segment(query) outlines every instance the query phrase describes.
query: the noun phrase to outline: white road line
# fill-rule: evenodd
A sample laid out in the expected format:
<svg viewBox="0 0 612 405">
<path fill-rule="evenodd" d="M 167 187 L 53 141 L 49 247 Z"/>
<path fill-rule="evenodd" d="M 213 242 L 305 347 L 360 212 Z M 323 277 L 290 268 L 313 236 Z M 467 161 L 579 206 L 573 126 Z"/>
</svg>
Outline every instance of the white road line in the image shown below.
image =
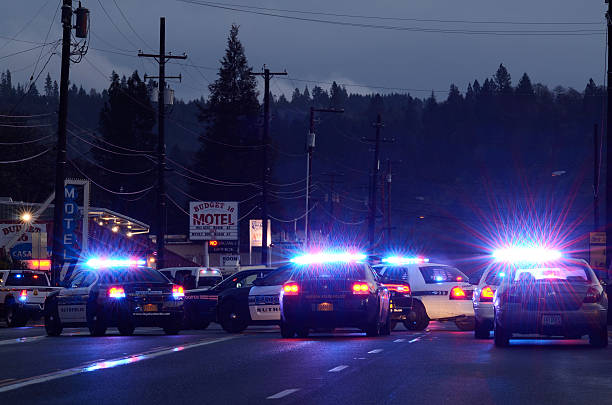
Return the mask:
<svg viewBox="0 0 612 405">
<path fill-rule="evenodd" d="M 397 343 L 403 342 L 406 340 L 404 339 L 397 339 L 392 342 Z"/>
<path fill-rule="evenodd" d="M 27 343 L 37 341 L 42 339 L 46 337 L 47 336 L 42 335 L 41 336 L 25 337 L 18 338 L 14 339 L 0 340 L 0 346 L 21 343 Z"/>
<path fill-rule="evenodd" d="M 291 389 L 287 389 L 276 394 L 270 396 L 265 399 L 279 399 L 287 396 L 296 392 L 300 390 L 299 388 L 293 388 Z"/>
<path fill-rule="evenodd" d="M 85 373 L 139 362 L 143 360 L 147 360 L 177 352 L 202 346 L 217 343 L 236 338 L 236 336 L 230 336 L 213 340 L 205 340 L 194 343 L 177 346 L 156 351 L 151 351 L 119 358 L 90 363 L 88 365 L 76 367 L 70 369 L 60 370 L 46 374 L 18 380 L 4 384 L 0 384 L 0 393 L 17 389 L 23 387 L 44 382 L 58 379 L 82 373 Z"/>
<path fill-rule="evenodd" d="M 346 365 L 342 365 L 335 367 L 327 371 L 330 372 L 339 372 L 349 367 Z"/>
<path fill-rule="evenodd" d="M 383 351 L 383 349 L 375 349 L 368 352 L 370 354 L 375 354 L 379 353 Z"/>
</svg>

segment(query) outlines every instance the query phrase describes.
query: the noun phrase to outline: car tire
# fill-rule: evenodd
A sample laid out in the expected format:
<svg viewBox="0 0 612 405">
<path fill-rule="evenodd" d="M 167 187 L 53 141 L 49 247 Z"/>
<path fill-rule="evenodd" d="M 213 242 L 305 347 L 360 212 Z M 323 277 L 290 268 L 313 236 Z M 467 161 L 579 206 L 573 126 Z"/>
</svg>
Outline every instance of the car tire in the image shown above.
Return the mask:
<svg viewBox="0 0 612 405">
<path fill-rule="evenodd" d="M 45 329 L 48 336 L 53 337 L 60 336 L 63 328 L 60 321 L 57 306 L 52 304 L 45 303 L 45 308 L 52 306 L 49 310 L 45 312 L 44 321 L 45 319 Z"/>
<path fill-rule="evenodd" d="M 387 336 L 391 335 L 392 326 L 392 322 L 390 318 L 390 314 L 388 312 L 385 324 L 382 326 L 380 334 L 383 336 Z"/>
<path fill-rule="evenodd" d="M 88 323 L 88 327 L 91 336 L 97 336 L 95 337 L 104 336 L 106 333 L 107 327 L 104 321 L 100 316 L 94 315 L 93 315 L 89 321 Z"/>
<path fill-rule="evenodd" d="M 135 326 L 132 324 L 125 324 L 118 326 L 118 328 L 117 328 L 121 336 L 129 336 L 133 335 L 135 330 Z"/>
<path fill-rule="evenodd" d="M 285 339 L 289 339 L 294 337 L 296 332 L 294 328 L 289 325 L 288 323 L 281 321 L 280 326 L 281 337 Z"/>
<path fill-rule="evenodd" d="M 404 325 L 408 330 L 419 331 L 425 330 L 429 324 L 430 321 L 424 306 L 420 301 L 415 299 L 413 305 L 413 309 L 408 319 L 403 321 Z"/>
<path fill-rule="evenodd" d="M 307 338 L 309 335 L 309 328 L 300 328 L 296 330 L 296 334 L 298 338 Z"/>
<path fill-rule="evenodd" d="M 513 335 L 503 327 L 499 325 L 497 319 L 495 319 L 494 324 L 494 343 L 496 347 L 508 347 L 511 336 Z"/>
<path fill-rule="evenodd" d="M 195 323 L 195 324 L 194 328 L 198 330 L 204 330 L 208 328 L 210 324 L 210 321 L 200 321 L 199 323 Z"/>
<path fill-rule="evenodd" d="M 226 332 L 231 333 L 239 333 L 245 330 L 248 326 L 248 320 L 239 308 L 234 300 L 228 302 L 224 302 L 221 306 L 219 310 L 219 320 L 222 327 Z"/>
<path fill-rule="evenodd" d="M 458 318 L 455 320 L 455 324 L 459 330 L 464 331 L 471 331 L 475 330 L 475 321 L 474 317 L 469 317 L 464 317 Z"/>
<path fill-rule="evenodd" d="M 396 326 L 397 328 L 398 322 L 399 321 L 392 320 L 390 323 L 391 330 L 395 330 Z"/>
<path fill-rule="evenodd" d="M 180 328 L 174 327 L 164 327 L 163 330 L 166 335 L 178 335 L 180 332 Z"/>
<path fill-rule="evenodd" d="M 608 346 L 608 330 L 607 325 L 594 331 L 589 334 L 589 342 L 591 346 L 599 348 L 604 348 Z"/>
<path fill-rule="evenodd" d="M 7 326 L 11 328 L 18 327 L 24 327 L 27 323 L 27 316 L 20 310 L 18 306 L 13 303 L 6 303 L 6 320 Z"/>
<path fill-rule="evenodd" d="M 474 332 L 474 338 L 477 339 L 489 339 L 490 337 L 490 328 L 488 322 L 482 322 L 475 319 Z"/>
</svg>

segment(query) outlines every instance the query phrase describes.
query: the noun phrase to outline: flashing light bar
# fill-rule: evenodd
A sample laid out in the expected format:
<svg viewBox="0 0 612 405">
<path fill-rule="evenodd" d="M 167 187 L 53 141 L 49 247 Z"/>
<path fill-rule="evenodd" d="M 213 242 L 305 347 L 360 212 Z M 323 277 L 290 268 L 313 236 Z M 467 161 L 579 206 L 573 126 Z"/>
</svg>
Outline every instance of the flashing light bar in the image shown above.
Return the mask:
<svg viewBox="0 0 612 405">
<path fill-rule="evenodd" d="M 365 254 L 355 253 L 315 253 L 313 254 L 307 254 L 293 258 L 289 261 L 296 264 L 312 264 L 335 263 L 339 263 L 358 262 L 366 260 L 367 256 Z"/>
<path fill-rule="evenodd" d="M 419 257 L 408 257 L 394 256 L 390 256 L 392 257 L 383 258 L 381 262 L 394 265 L 417 264 L 428 263 L 430 259 Z"/>
<path fill-rule="evenodd" d="M 146 264 L 146 261 L 142 259 L 111 259 L 95 258 L 91 258 L 86 262 L 86 266 L 97 269 L 100 268 L 128 267 L 132 267 L 143 266 Z"/>
<path fill-rule="evenodd" d="M 557 250 L 539 247 L 512 247 L 503 249 L 495 250 L 492 255 L 495 260 L 500 262 L 517 263 L 521 263 L 548 262 L 557 260 L 562 258 L 563 254 Z"/>
</svg>

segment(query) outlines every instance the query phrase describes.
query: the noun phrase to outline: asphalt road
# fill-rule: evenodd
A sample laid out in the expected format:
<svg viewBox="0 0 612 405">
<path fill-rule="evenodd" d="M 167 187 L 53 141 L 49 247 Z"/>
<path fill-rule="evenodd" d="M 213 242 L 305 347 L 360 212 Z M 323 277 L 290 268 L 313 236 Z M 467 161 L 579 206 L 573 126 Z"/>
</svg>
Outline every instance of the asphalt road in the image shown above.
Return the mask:
<svg viewBox="0 0 612 405">
<path fill-rule="evenodd" d="M 221 404 L 296 403 L 321 404 L 392 404 L 421 403 L 425 404 L 608 403 L 612 400 L 612 349 L 592 349 L 586 340 L 572 341 L 527 339 L 515 340 L 509 349 L 494 348 L 491 340 L 474 340 L 471 332 L 458 332 L 452 324 L 434 324 L 425 332 L 394 331 L 390 337 L 367 338 L 362 334 L 342 331 L 331 334 L 315 334 L 307 339 L 282 340 L 276 327 L 249 328 L 244 334 L 230 335 L 213 325 L 207 331 L 187 331 L 177 336 L 166 336 L 157 329 L 138 329 L 134 337 L 121 337 L 113 330 L 105 337 L 94 338 L 84 329 L 69 329 L 59 338 L 45 337 L 41 326 L 12 329 L 0 327 L 0 398 L 2 403 L 107 404 Z"/>
</svg>

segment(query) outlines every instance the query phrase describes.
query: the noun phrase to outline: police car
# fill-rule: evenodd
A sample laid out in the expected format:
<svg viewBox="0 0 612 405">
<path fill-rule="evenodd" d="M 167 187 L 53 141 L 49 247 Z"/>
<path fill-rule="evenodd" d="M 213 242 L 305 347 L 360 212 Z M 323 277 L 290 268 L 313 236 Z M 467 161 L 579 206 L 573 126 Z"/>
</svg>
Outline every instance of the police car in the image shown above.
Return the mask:
<svg viewBox="0 0 612 405">
<path fill-rule="evenodd" d="M 175 267 L 161 269 L 160 272 L 166 276 L 170 280 L 183 286 L 185 290 L 198 289 L 208 289 L 222 281 L 223 279 L 220 269 L 201 267 Z"/>
<path fill-rule="evenodd" d="M 46 297 L 53 292 L 60 288 L 55 287 L 51 287 L 47 273 L 43 271 L 27 270 L 0 270 L 0 313 L 6 321 L 8 327 L 20 327 L 25 326 L 29 319 L 37 319 L 42 315 L 43 307 Z"/>
<path fill-rule="evenodd" d="M 272 271 L 263 278 L 256 278 L 252 283 L 252 287 L 229 289 L 219 294 L 217 309 L 217 318 L 223 329 L 230 333 L 240 333 L 250 325 L 278 325 L 280 321 L 279 295 L 283 285 L 288 279 L 290 275 L 290 269 L 285 266 Z"/>
<path fill-rule="evenodd" d="M 281 337 L 290 339 L 296 335 L 302 338 L 307 337 L 311 329 L 333 329 L 339 327 L 359 328 L 369 336 L 389 335 L 391 331 L 390 304 L 389 292 L 373 269 L 365 261 L 366 255 L 350 253 L 320 253 L 302 256 L 292 259 L 292 264 L 286 267 L 292 274 L 283 287 L 280 300 L 281 314 Z"/>
<path fill-rule="evenodd" d="M 79 266 L 63 288 L 49 296 L 45 303 L 45 328 L 49 336 L 57 336 L 61 334 L 63 327 L 88 327 L 91 335 L 98 336 L 104 335 L 108 327 L 117 327 L 121 335 L 132 335 L 136 326 L 155 326 L 163 328 L 165 334 L 178 334 L 181 328 L 183 319 L 183 305 L 184 291 L 183 287 L 172 283 L 158 271 L 144 266 L 145 260 L 121 259 L 99 259 L 95 258 L 87 261 L 85 265 Z"/>
<path fill-rule="evenodd" d="M 469 282 L 468 277 L 457 268 L 443 264 L 430 263 L 429 259 L 418 257 L 405 257 L 392 256 L 383 259 L 381 264 L 374 267 L 383 278 L 388 274 L 393 274 L 393 278 L 405 280 L 410 286 L 413 302 L 413 309 L 408 318 L 402 321 L 408 330 L 424 330 L 431 320 L 444 321 L 454 321 L 458 328 L 462 330 L 469 330 L 473 329 L 474 314 L 472 298 L 474 288 Z"/>
<path fill-rule="evenodd" d="M 494 294 L 506 275 L 505 268 L 498 263 L 493 263 L 486 267 L 473 293 L 473 303 L 475 319 L 474 330 L 474 337 L 477 339 L 485 339 L 490 338 L 490 333 L 493 329 L 494 310 L 493 305 Z"/>
<path fill-rule="evenodd" d="M 263 267 L 258 269 L 245 270 L 237 272 L 211 288 L 201 288 L 185 291 L 185 301 L 184 305 L 185 315 L 185 325 L 187 328 L 200 329 L 206 329 L 211 322 L 217 322 L 217 305 L 220 295 L 226 296 L 226 291 L 234 289 L 250 289 L 256 279 L 264 277 L 272 271 L 272 269 Z"/>
<path fill-rule="evenodd" d="M 565 258 L 561 252 L 538 247 L 532 248 L 511 248 L 498 250 L 494 254 L 495 259 L 506 264 L 505 274 L 494 296 L 494 341 L 496 347 L 507 347 L 515 334 L 538 334 L 548 336 L 556 336 L 576 339 L 588 334 L 590 345 L 597 347 L 606 347 L 608 343 L 607 318 L 608 298 L 594 272 L 584 260 Z"/>
</svg>

